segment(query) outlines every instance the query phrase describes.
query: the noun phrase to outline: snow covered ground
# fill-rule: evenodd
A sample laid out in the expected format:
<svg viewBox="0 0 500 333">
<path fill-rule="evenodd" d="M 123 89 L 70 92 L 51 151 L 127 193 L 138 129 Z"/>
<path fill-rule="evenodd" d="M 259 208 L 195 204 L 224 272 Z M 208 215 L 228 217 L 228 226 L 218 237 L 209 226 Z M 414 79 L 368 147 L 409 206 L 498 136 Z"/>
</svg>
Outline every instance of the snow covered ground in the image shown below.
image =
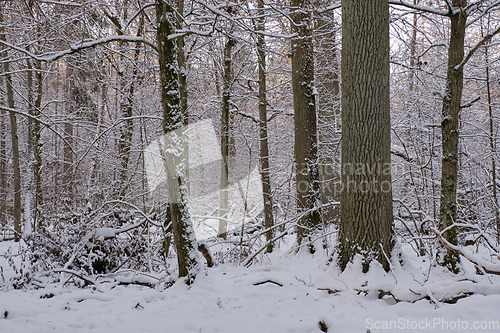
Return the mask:
<svg viewBox="0 0 500 333">
<path fill-rule="evenodd" d="M 298 332 L 321 332 L 319 322 L 324 320 L 329 332 L 353 333 L 378 332 L 500 332 L 500 278 L 474 275 L 472 267 L 466 267 L 466 272 L 454 277 L 438 267 L 424 269 L 426 262 L 406 256 L 401 267 L 398 260 L 393 261 L 393 273 L 386 273 L 379 267 L 373 266 L 367 274 L 361 274 L 357 262 L 342 273 L 334 266 L 327 265 L 328 256 L 321 254 L 313 257 L 307 254 L 294 255 L 279 251 L 269 258 L 248 268 L 227 264 L 218 265 L 201 273 L 190 287 L 180 280 L 169 288 L 152 288 L 135 285 L 122 286 L 115 283 L 103 283 L 85 288 L 56 284 L 33 290 L 14 290 L 5 283 L 0 292 L 0 333 L 89 332 L 163 332 L 167 333 L 200 332 L 208 333 L 219 332 Z M 441 303 L 437 301 L 471 290 L 474 294 L 452 304 Z M 0 257 L 0 263 L 3 269 L 3 278 L 8 279 L 8 266 L 4 257 Z M 395 299 L 416 300 L 426 295 L 431 299 L 396 303 Z M 15 243 L 2 242 L 0 247 L 4 251 Z M 390 291 L 394 296 L 382 294 L 378 290 Z"/>
</svg>

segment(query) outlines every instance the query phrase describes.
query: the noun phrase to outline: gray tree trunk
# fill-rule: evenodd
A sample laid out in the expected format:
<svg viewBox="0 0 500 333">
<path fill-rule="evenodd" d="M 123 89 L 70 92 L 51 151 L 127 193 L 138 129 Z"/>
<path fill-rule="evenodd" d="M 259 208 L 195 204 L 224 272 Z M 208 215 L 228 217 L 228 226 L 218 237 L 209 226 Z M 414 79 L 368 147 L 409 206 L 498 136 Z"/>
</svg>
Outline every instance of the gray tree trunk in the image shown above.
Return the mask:
<svg viewBox="0 0 500 333">
<path fill-rule="evenodd" d="M 20 162 L 19 145 L 16 114 L 13 112 L 9 112 L 11 131 L 12 157 L 14 173 L 13 186 L 14 184 L 14 223 L 15 241 L 18 242 L 22 235 L 21 224 L 22 226 L 22 212 L 21 183 Z M 5 61 L 3 65 L 3 70 L 5 74 L 5 78 L 7 99 L 7 104 L 9 108 L 14 109 L 14 94 L 11 75 L 9 74 L 10 70 L 9 62 Z M 0 39 L 6 43 L 6 38 L 4 28 L 3 29 L 4 21 L 2 7 L 0 7 Z M 7 51 L 4 49 L 1 53 L 1 58 L 7 58 Z"/>
<path fill-rule="evenodd" d="M 318 152 L 314 74 L 314 60 L 312 35 L 310 22 L 311 18 L 307 11 L 311 4 L 311 0 L 291 0 L 293 25 L 291 30 L 297 35 L 291 40 L 292 63 L 292 84 L 293 94 L 295 145 L 294 149 L 296 173 L 296 199 L 297 209 L 300 216 L 298 221 L 297 236 L 298 244 L 308 244 L 310 253 L 316 251 L 310 242 L 313 234 L 317 233 L 322 228 L 320 188 L 318 161 Z"/>
<path fill-rule="evenodd" d="M 221 170 L 220 193 L 220 203 L 219 214 L 221 218 L 219 222 L 218 236 L 221 237 L 226 238 L 227 230 L 227 225 L 228 209 L 229 205 L 228 201 L 229 170 L 229 161 L 231 121 L 230 109 L 231 81 L 232 49 L 235 44 L 235 40 L 229 36 L 224 49 L 224 63 L 222 99 L 221 126 L 221 147 L 222 161 Z"/>
<path fill-rule="evenodd" d="M 163 114 L 163 129 L 165 134 L 180 129 L 184 124 L 183 114 L 181 110 L 179 87 L 179 70 L 177 60 L 177 42 L 167 37 L 175 32 L 175 11 L 171 1 L 155 0 L 157 23 L 157 42 L 158 46 Z M 182 153 L 184 145 L 181 141 L 176 147 L 169 147 L 180 151 L 180 158 L 175 160 L 177 164 L 172 168 L 166 168 L 166 170 L 179 170 L 175 175 L 168 171 L 167 180 L 168 194 L 169 198 L 173 233 L 177 254 L 180 277 L 188 277 L 190 282 L 195 276 L 199 267 L 196 253 L 197 245 L 188 208 L 186 195 L 185 157 Z M 175 193 L 178 188 L 180 193 Z"/>
<path fill-rule="evenodd" d="M 258 34 L 257 39 L 257 51 L 259 71 L 259 125 L 260 147 L 260 154 L 259 158 L 260 164 L 260 171 L 262 183 L 264 210 L 264 225 L 266 229 L 267 252 L 270 253 L 273 249 L 273 245 L 271 241 L 273 237 L 273 232 L 271 229 L 274 224 L 273 211 L 272 194 L 270 178 L 269 153 L 268 140 L 267 113 L 267 88 L 266 81 L 267 77 L 266 72 L 266 46 L 264 34 Z M 257 23 L 257 31 L 265 32 L 265 27 L 264 4 L 263 0 L 259 0 L 258 5 L 260 18 Z"/>
<path fill-rule="evenodd" d="M 363 271 L 366 272 L 372 259 L 376 259 L 389 271 L 388 259 L 391 255 L 393 231 L 392 227 L 393 219 L 390 153 L 389 52 L 389 8 L 387 0 L 358 1 L 352 0 L 342 0 L 342 58 L 341 62 L 342 82 L 342 166 L 341 223 L 339 233 L 339 264 L 343 270 L 356 253 L 364 257 Z"/>
<path fill-rule="evenodd" d="M 463 85 L 463 66 L 457 66 L 464 60 L 464 45 L 466 22 L 467 18 L 462 11 L 459 11 L 450 17 L 451 22 L 450 29 L 450 39 L 448 49 L 448 66 L 445 93 L 443 98 L 441 127 L 442 133 L 442 164 L 441 187 L 440 214 L 440 222 L 442 228 L 446 228 L 456 222 L 457 214 L 457 182 L 458 166 L 459 116 Z M 459 257 L 455 252 L 448 251 L 441 262 L 453 272 L 458 272 L 457 264 L 459 261 Z M 453 244 L 457 244 L 456 228 L 452 228 L 445 233 L 446 239 Z M 451 4 L 455 7 L 466 6 L 466 0 L 453 0 Z"/>
<path fill-rule="evenodd" d="M 31 166 L 31 170 L 33 174 L 33 185 L 30 190 L 34 192 L 33 213 L 33 230 L 35 230 L 43 225 L 44 215 L 43 187 L 42 180 L 42 166 L 43 162 L 42 157 L 41 129 L 40 122 L 31 118 L 28 121 L 29 126 L 28 137 L 29 148 L 33 161 L 30 161 Z M 32 73 L 33 66 L 31 65 L 31 61 L 28 61 L 28 68 L 29 70 L 27 75 L 28 83 L 28 112 L 34 117 L 38 118 L 40 115 L 41 106 L 43 95 L 43 78 L 41 70 L 41 64 L 39 61 L 35 61 L 36 91 L 33 82 Z M 32 91 L 36 92 L 36 99 L 33 100 Z"/>
<path fill-rule="evenodd" d="M 7 186 L 7 177 L 6 172 L 7 162 L 6 155 L 7 157 L 6 136 L 6 125 L 4 119 L 4 117 L 0 117 L 0 226 L 7 226 L 6 211 L 7 195 L 8 191 Z M 0 104 L 6 104 L 5 95 L 5 90 L 4 77 L 0 75 Z"/>
<path fill-rule="evenodd" d="M 181 110 L 184 116 L 184 125 L 188 125 L 189 121 L 188 113 L 188 100 L 187 77 L 186 59 L 185 52 L 185 41 L 184 36 L 179 36 L 177 39 L 177 54 L 179 70 L 179 87 L 181 103 Z M 184 10 L 184 0 L 177 0 L 176 21 L 176 28 L 181 29 L 183 25 L 182 25 Z"/>
<path fill-rule="evenodd" d="M 490 83 L 490 67 L 488 51 L 488 47 L 486 44 L 485 51 L 485 63 L 487 99 L 488 104 L 489 124 L 489 139 L 491 158 L 491 175 L 493 203 L 493 210 L 495 218 L 495 222 L 497 231 L 497 244 L 500 244 L 500 214 L 498 204 L 498 200 L 496 178 L 496 161 L 495 157 L 496 153 L 496 144 L 494 126 L 495 121 L 494 118 L 492 103 L 492 97 Z"/>
</svg>

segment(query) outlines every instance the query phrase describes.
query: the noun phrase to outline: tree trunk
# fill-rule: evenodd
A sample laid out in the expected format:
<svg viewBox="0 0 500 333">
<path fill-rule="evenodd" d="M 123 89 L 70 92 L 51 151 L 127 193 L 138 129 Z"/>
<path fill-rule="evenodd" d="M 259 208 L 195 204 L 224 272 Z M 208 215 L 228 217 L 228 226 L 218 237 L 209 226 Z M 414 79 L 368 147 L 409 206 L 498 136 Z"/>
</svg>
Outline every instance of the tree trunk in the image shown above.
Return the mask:
<svg viewBox="0 0 500 333">
<path fill-rule="evenodd" d="M 178 154 L 171 154 L 170 158 L 175 164 L 164 168 L 167 172 L 167 186 L 170 205 L 173 234 L 177 252 L 179 271 L 179 277 L 188 277 L 189 281 L 193 281 L 198 269 L 197 245 L 188 208 L 186 194 L 185 156 L 183 152 L 184 144 L 180 134 L 176 143 L 166 143 L 165 151 L 175 150 Z M 179 71 L 177 59 L 176 41 L 167 37 L 175 32 L 175 11 L 170 1 L 156 0 L 155 4 L 157 19 L 157 41 L 159 53 L 160 74 L 163 114 L 163 129 L 165 134 L 181 129 L 184 124 L 183 114 L 181 110 L 179 87 Z"/>
<path fill-rule="evenodd" d="M 136 65 L 140 54 L 140 48 L 139 44 L 135 44 L 132 65 L 132 75 L 129 79 L 128 71 L 128 67 L 126 63 L 127 55 L 126 43 L 120 43 L 120 68 L 118 71 L 118 76 L 120 79 L 120 100 L 119 105 L 121 117 L 125 119 L 122 123 L 120 130 L 120 139 L 118 143 L 118 153 L 120 161 L 119 180 L 119 199 L 124 199 L 127 191 L 128 183 L 128 173 L 134 127 L 132 118 L 133 114 L 135 86 L 138 73 L 138 69 Z M 123 20 L 111 15 L 105 11 L 106 16 L 110 19 L 115 26 L 117 35 L 124 35 L 124 29 L 122 26 L 122 22 L 127 20 L 127 7 L 124 3 L 124 9 Z M 144 23 L 144 18 L 141 14 L 139 21 L 136 36 L 140 38 Z"/>
<path fill-rule="evenodd" d="M 500 244 L 500 216 L 499 211 L 497 194 L 496 173 L 496 162 L 495 158 L 496 152 L 495 136 L 494 127 L 494 120 L 492 104 L 490 82 L 490 68 L 488 53 L 488 48 L 486 45 L 485 49 L 486 75 L 486 85 L 488 106 L 489 120 L 489 138 L 491 158 L 491 177 L 492 185 L 493 207 L 497 232 L 497 244 Z"/>
<path fill-rule="evenodd" d="M 448 50 L 448 68 L 447 73 L 446 86 L 443 99 L 441 128 L 442 132 L 442 165 L 441 188 L 440 214 L 441 219 L 440 223 L 442 228 L 446 228 L 456 222 L 457 214 L 457 182 L 458 166 L 459 116 L 463 85 L 463 66 L 456 66 L 462 63 L 464 56 L 464 43 L 466 23 L 467 18 L 462 11 L 459 11 L 450 17 L 451 21 L 450 30 L 450 38 Z M 459 256 L 454 252 L 448 251 L 441 262 L 451 271 L 458 272 L 457 264 L 459 261 Z M 455 228 L 452 228 L 445 233 L 446 240 L 452 244 L 457 245 L 457 236 Z M 453 0 L 452 3 L 454 7 L 466 6 L 466 0 Z"/>
<path fill-rule="evenodd" d="M 410 69 L 408 75 L 409 73 L 409 91 L 411 92 L 415 90 L 415 60 L 416 56 L 417 32 L 418 14 L 414 12 L 412 20 L 412 33 L 410 43 L 410 52 L 409 65 Z M 413 0 L 413 5 L 418 5 L 421 0 Z"/>
<path fill-rule="evenodd" d="M 14 172 L 14 177 L 13 181 L 14 189 L 14 223 L 15 241 L 18 242 L 22 235 L 21 225 L 22 223 L 22 209 L 21 186 L 20 159 L 18 136 L 16 113 L 12 112 L 9 112 L 11 130 L 12 160 Z M 14 109 L 14 94 L 11 75 L 9 74 L 10 70 L 9 62 L 5 61 L 3 65 L 3 70 L 5 74 L 5 78 L 7 99 L 8 108 Z M 3 27 L 4 23 L 2 8 L 0 8 L 0 40 L 6 42 L 5 32 Z M 7 58 L 7 51 L 4 49 L 1 53 L 1 58 Z"/>
<path fill-rule="evenodd" d="M 232 49 L 235 44 L 235 40 L 229 36 L 224 49 L 224 66 L 223 81 L 222 102 L 221 125 L 221 147 L 222 161 L 221 170 L 220 193 L 220 206 L 219 213 L 220 217 L 218 235 L 220 237 L 226 238 L 227 228 L 228 206 L 229 208 L 228 197 L 229 191 L 228 187 L 229 183 L 229 154 L 230 138 L 231 122 L 230 109 L 231 81 Z"/>
<path fill-rule="evenodd" d="M 310 0 L 292 0 L 292 31 L 297 35 L 291 40 L 292 63 L 292 87 L 293 91 L 295 146 L 294 150 L 296 170 L 296 199 L 297 209 L 300 216 L 298 221 L 297 236 L 298 245 L 307 243 L 311 254 L 315 251 L 314 246 L 310 243 L 313 235 L 321 229 L 322 223 L 320 208 L 321 204 L 318 159 L 318 153 L 314 72 L 314 61 L 312 37 L 310 21 L 311 17 L 306 11 L 311 4 Z"/>
<path fill-rule="evenodd" d="M 41 129 L 40 122 L 29 117 L 28 124 L 29 124 L 28 139 L 30 155 L 33 159 L 30 163 L 33 176 L 32 180 L 33 184 L 32 188 L 30 190 L 34 192 L 33 213 L 33 231 L 42 226 L 44 218 L 43 186 L 42 181 L 42 156 Z M 43 94 L 43 79 L 41 69 L 41 64 L 39 61 L 35 61 L 36 93 L 36 99 L 33 100 L 32 92 L 34 89 L 32 78 L 32 68 L 31 61 L 28 61 L 28 104 L 28 110 L 31 115 L 36 118 L 40 117 L 40 112 Z"/>
<path fill-rule="evenodd" d="M 340 123 L 340 107 L 339 65 L 337 57 L 337 45 L 335 29 L 334 11 L 327 11 L 317 19 L 316 39 L 315 62 L 316 76 L 318 84 L 318 142 L 321 188 L 321 199 L 323 205 L 340 201 Z M 322 209 L 323 218 L 325 222 L 338 222 L 339 205 L 330 205 Z M 328 5 L 330 1 L 316 0 L 316 6 L 321 9 Z"/>
<path fill-rule="evenodd" d="M 272 195 L 270 179 L 269 153 L 268 140 L 267 115 L 267 101 L 266 70 L 266 46 L 264 34 L 258 34 L 257 39 L 257 51 L 259 71 L 259 124 L 260 146 L 260 170 L 263 192 L 264 214 L 264 225 L 266 229 L 267 252 L 270 253 L 273 249 L 273 245 L 271 241 L 273 237 L 273 232 L 271 229 L 274 224 L 273 213 Z M 264 3 L 263 0 L 259 0 L 258 5 L 260 18 L 257 23 L 257 30 L 261 32 L 265 31 Z"/>
<path fill-rule="evenodd" d="M 66 207 L 72 207 L 73 203 L 73 167 L 73 154 L 71 148 L 73 144 L 74 133 L 74 129 L 72 121 L 72 117 L 69 113 L 65 115 L 69 118 L 64 122 L 64 138 L 66 142 L 63 143 L 63 176 L 62 174 L 63 201 Z M 69 112 L 68 108 L 64 108 Z M 69 83 L 72 84 L 73 82 Z"/>
<path fill-rule="evenodd" d="M 179 82 L 180 100 L 181 110 L 183 114 L 184 118 L 184 125 L 188 125 L 189 121 L 188 113 L 188 101 L 187 78 L 187 73 L 185 51 L 184 52 L 185 44 L 185 40 L 183 35 L 177 38 L 177 52 L 179 71 Z M 182 25 L 184 9 L 184 0 L 177 0 L 176 21 L 176 29 L 182 29 Z"/>
<path fill-rule="evenodd" d="M 8 191 L 7 186 L 7 177 L 6 173 L 7 161 L 6 156 L 7 158 L 6 135 L 6 127 L 4 117 L 0 117 L 0 226 L 7 226 L 6 211 L 7 195 Z M 4 104 L 6 101 L 4 98 L 4 77 L 0 75 L 0 104 Z"/>
<path fill-rule="evenodd" d="M 341 223 L 339 233 L 339 261 L 342 271 L 357 253 L 363 257 L 363 272 L 368 271 L 371 260 L 376 258 L 389 271 L 389 260 L 392 248 L 393 224 L 390 146 L 389 43 L 389 8 L 387 0 L 358 1 L 352 0 L 342 0 L 342 58 L 341 62 L 342 82 L 342 165 Z"/>
</svg>

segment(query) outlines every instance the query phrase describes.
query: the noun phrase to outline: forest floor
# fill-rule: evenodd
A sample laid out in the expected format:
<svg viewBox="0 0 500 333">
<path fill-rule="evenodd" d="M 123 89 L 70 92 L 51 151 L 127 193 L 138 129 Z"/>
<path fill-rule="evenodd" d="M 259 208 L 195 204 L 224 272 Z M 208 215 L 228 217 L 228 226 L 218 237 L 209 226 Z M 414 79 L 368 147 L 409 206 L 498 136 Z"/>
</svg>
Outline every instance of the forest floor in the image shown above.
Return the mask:
<svg viewBox="0 0 500 333">
<path fill-rule="evenodd" d="M 319 332 L 323 331 L 344 333 L 387 332 L 500 332 L 500 277 L 476 275 L 473 266 L 465 263 L 463 271 L 457 275 L 452 275 L 403 249 L 399 260 L 393 260 L 393 271 L 387 274 L 379 265 L 373 265 L 367 274 L 360 273 L 360 263 L 356 262 L 341 273 L 336 265 L 328 265 L 329 256 L 324 253 L 313 256 L 304 253 L 291 255 L 289 250 L 280 250 L 248 268 L 231 264 L 222 264 L 202 271 L 190 287 L 179 279 L 171 287 L 152 288 L 144 286 L 101 282 L 97 285 L 81 288 L 71 285 L 51 284 L 39 289 L 16 290 L 8 286 L 9 268 L 5 257 L 0 255 L 0 333 L 89 332 L 123 333 L 132 332 L 198 333 L 229 332 L 249 333 L 284 332 Z M 0 242 L 0 254 L 10 249 L 18 247 L 14 242 Z"/>
</svg>

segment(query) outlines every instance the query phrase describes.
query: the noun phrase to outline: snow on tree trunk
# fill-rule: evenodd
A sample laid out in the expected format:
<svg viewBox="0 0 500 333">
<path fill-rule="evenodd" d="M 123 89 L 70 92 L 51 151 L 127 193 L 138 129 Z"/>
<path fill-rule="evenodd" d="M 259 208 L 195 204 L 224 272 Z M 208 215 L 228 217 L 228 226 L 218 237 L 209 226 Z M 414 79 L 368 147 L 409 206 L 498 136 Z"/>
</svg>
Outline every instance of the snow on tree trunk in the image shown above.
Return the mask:
<svg viewBox="0 0 500 333">
<path fill-rule="evenodd" d="M 177 44 L 175 40 L 167 38 L 175 32 L 175 11 L 171 2 L 156 0 L 155 4 L 157 19 L 157 39 L 159 54 L 162 105 L 163 109 L 163 128 L 165 135 L 165 144 L 166 160 L 173 164 L 165 168 L 167 172 L 167 184 L 174 240 L 176 247 L 180 277 L 187 277 L 191 282 L 195 277 L 199 268 L 199 262 L 197 254 L 197 245 L 187 203 L 186 166 L 186 154 L 184 154 L 184 144 L 182 136 L 173 131 L 181 129 L 184 123 L 179 90 L 179 70 L 177 60 Z M 169 138 L 168 133 L 172 133 Z"/>
<path fill-rule="evenodd" d="M 457 214 L 457 184 L 458 164 L 459 116 L 463 85 L 463 66 L 458 66 L 464 60 L 464 41 L 467 16 L 460 10 L 450 17 L 451 22 L 450 29 L 450 39 L 448 49 L 448 66 L 445 93 L 443 98 L 441 127 L 442 133 L 442 175 L 441 180 L 440 223 L 442 228 L 446 228 L 456 222 Z M 443 259 L 442 264 L 446 265 L 451 271 L 457 272 L 458 268 L 456 266 L 459 260 L 459 256 L 455 252 L 448 251 Z M 452 244 L 457 246 L 457 238 L 456 229 L 452 228 L 445 233 L 446 240 Z M 456 7 L 466 6 L 466 0 L 453 0 L 452 5 Z"/>
</svg>

